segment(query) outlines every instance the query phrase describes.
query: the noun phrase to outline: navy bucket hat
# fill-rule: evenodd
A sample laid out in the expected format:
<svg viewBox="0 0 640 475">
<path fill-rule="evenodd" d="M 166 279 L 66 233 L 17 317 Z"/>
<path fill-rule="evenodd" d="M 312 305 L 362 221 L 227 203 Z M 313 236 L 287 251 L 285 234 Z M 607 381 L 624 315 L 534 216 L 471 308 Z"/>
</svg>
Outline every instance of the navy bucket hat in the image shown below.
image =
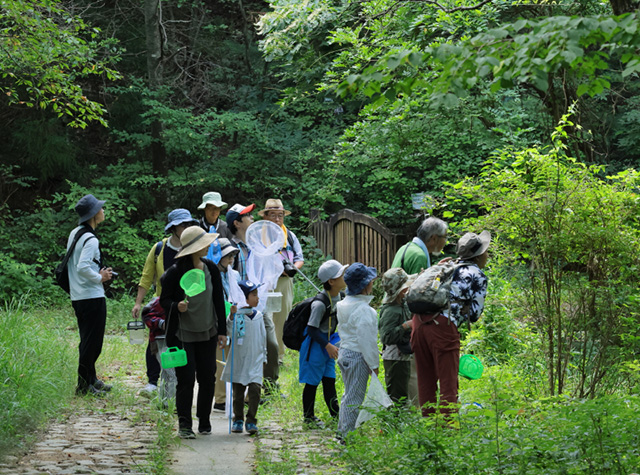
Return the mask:
<svg viewBox="0 0 640 475">
<path fill-rule="evenodd" d="M 89 220 L 95 216 L 103 207 L 106 202 L 107 201 L 99 200 L 92 194 L 87 194 L 80 199 L 75 206 L 75 211 L 79 214 L 79 219 L 78 224 L 81 224 Z"/>
<path fill-rule="evenodd" d="M 347 285 L 347 295 L 359 295 L 365 287 L 373 280 L 377 277 L 377 270 L 373 267 L 368 267 L 361 263 L 357 262 L 350 265 L 344 273 L 344 280 Z"/>
</svg>

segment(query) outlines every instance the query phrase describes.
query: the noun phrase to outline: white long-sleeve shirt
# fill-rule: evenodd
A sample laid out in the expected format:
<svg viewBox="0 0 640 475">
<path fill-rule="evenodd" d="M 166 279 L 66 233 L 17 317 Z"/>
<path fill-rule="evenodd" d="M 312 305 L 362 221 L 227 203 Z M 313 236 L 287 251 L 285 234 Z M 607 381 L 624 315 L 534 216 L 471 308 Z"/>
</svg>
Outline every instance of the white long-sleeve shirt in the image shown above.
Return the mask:
<svg viewBox="0 0 640 475">
<path fill-rule="evenodd" d="M 243 337 L 238 337 L 239 330 L 236 325 L 236 333 L 234 334 L 233 320 L 227 320 L 227 334 L 231 336 L 233 357 L 229 355 L 221 377 L 223 381 L 241 384 L 245 386 L 251 383 L 263 384 L 263 365 L 267 360 L 267 352 L 266 345 L 267 339 L 262 312 L 256 311 L 252 319 L 248 315 L 244 315 L 244 333 Z M 239 313 L 250 311 L 250 309 L 243 308 Z M 234 317 L 238 319 L 239 315 Z"/>
<path fill-rule="evenodd" d="M 365 361 L 371 370 L 378 368 L 380 355 L 379 354 L 377 342 L 378 330 L 378 323 L 377 314 L 375 310 L 368 305 L 374 296 L 361 294 L 356 296 L 348 295 L 342 301 L 337 303 L 338 332 L 340 336 L 340 348 L 362 353 Z"/>
<path fill-rule="evenodd" d="M 100 258 L 99 243 L 97 238 L 90 233 L 86 233 L 80 237 L 68 262 L 70 293 L 71 300 L 75 301 L 106 297 L 105 294 L 99 267 Z M 70 233 L 67 245 L 68 250 L 76 234 L 83 226 L 79 226 Z"/>
</svg>

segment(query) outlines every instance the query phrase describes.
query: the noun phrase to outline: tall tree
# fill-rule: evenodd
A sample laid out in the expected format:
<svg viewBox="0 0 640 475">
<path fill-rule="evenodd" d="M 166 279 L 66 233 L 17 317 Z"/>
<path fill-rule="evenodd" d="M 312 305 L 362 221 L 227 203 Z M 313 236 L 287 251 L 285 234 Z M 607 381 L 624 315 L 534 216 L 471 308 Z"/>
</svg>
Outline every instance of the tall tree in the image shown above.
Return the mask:
<svg viewBox="0 0 640 475">
<path fill-rule="evenodd" d="M 161 0 L 145 0 L 144 8 L 146 44 L 147 71 L 149 88 L 153 91 L 157 91 L 162 84 L 163 78 L 163 44 L 161 32 L 162 26 L 162 5 Z M 167 172 L 166 165 L 166 151 L 162 138 L 162 131 L 163 127 L 162 123 L 158 118 L 151 122 L 151 150 L 152 166 L 155 174 L 159 176 L 165 176 Z M 163 209 L 166 204 L 166 193 L 155 192 L 156 208 Z"/>
<path fill-rule="evenodd" d="M 102 76 L 109 80 L 115 80 L 120 76 L 112 66 L 118 59 L 114 41 L 100 38 L 100 29 L 88 26 L 81 18 L 70 14 L 54 2 L 43 0 L 3 0 L 0 5 L 0 95 L 4 103 L 11 106 L 34 108 L 51 111 L 64 120 L 69 126 L 85 128 L 90 121 L 97 121 L 106 126 L 104 118 L 105 109 L 96 96 L 84 91 L 81 80 L 94 76 Z"/>
</svg>

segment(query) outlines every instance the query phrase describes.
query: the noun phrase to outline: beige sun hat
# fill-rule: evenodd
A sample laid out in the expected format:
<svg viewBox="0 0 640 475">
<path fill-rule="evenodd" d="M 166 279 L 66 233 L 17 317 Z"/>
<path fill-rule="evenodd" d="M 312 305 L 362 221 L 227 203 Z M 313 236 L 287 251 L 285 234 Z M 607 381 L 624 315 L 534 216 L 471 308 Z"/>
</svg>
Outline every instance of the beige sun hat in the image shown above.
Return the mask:
<svg viewBox="0 0 640 475">
<path fill-rule="evenodd" d="M 485 230 L 478 234 L 471 232 L 466 233 L 458 240 L 456 253 L 460 259 L 469 259 L 482 255 L 488 248 L 491 241 L 491 234 Z"/>
<path fill-rule="evenodd" d="M 258 216 L 264 217 L 265 212 L 270 211 L 283 211 L 286 217 L 292 213 L 290 211 L 285 209 L 280 199 L 268 199 L 265 204 L 264 209 L 258 212 Z"/>
<path fill-rule="evenodd" d="M 176 257 L 177 258 L 192 254 L 207 247 L 211 244 L 218 238 L 219 234 L 215 233 L 208 233 L 198 226 L 191 226 L 184 230 L 180 238 L 181 244 L 182 246 Z"/>
<path fill-rule="evenodd" d="M 416 275 L 409 275 L 401 268 L 392 268 L 383 273 L 381 284 L 385 293 L 382 304 L 390 303 L 396 300 L 401 291 L 409 287 L 415 279 Z"/>
<path fill-rule="evenodd" d="M 209 204 L 213 205 L 219 208 L 223 209 L 227 208 L 228 204 L 222 200 L 220 193 L 216 192 L 209 192 L 204 194 L 202 198 L 202 203 L 198 207 L 198 209 L 203 209 Z"/>
</svg>

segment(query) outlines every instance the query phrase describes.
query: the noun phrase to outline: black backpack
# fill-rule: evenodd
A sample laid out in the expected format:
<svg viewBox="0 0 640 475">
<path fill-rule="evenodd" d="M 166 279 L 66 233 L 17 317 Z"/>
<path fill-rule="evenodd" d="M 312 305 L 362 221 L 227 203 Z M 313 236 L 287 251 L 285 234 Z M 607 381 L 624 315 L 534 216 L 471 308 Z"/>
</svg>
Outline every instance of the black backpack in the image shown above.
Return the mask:
<svg viewBox="0 0 640 475">
<path fill-rule="evenodd" d="M 91 228 L 85 226 L 77 232 L 71 245 L 62 260 L 57 266 L 54 271 L 54 283 L 61 287 L 65 292 L 70 293 L 70 287 L 68 271 L 68 262 L 74 250 L 77 243 L 81 236 L 87 233 L 92 234 L 83 242 L 83 246 L 89 240 L 96 237 L 93 233 Z"/>
<path fill-rule="evenodd" d="M 304 338 L 304 332 L 308 324 L 311 312 L 312 303 L 317 300 L 321 300 L 326 307 L 325 316 L 331 309 L 331 303 L 324 293 L 318 293 L 316 296 L 305 299 L 293 307 L 289 313 L 283 327 L 283 341 L 286 346 L 293 350 L 300 351 Z"/>
</svg>

